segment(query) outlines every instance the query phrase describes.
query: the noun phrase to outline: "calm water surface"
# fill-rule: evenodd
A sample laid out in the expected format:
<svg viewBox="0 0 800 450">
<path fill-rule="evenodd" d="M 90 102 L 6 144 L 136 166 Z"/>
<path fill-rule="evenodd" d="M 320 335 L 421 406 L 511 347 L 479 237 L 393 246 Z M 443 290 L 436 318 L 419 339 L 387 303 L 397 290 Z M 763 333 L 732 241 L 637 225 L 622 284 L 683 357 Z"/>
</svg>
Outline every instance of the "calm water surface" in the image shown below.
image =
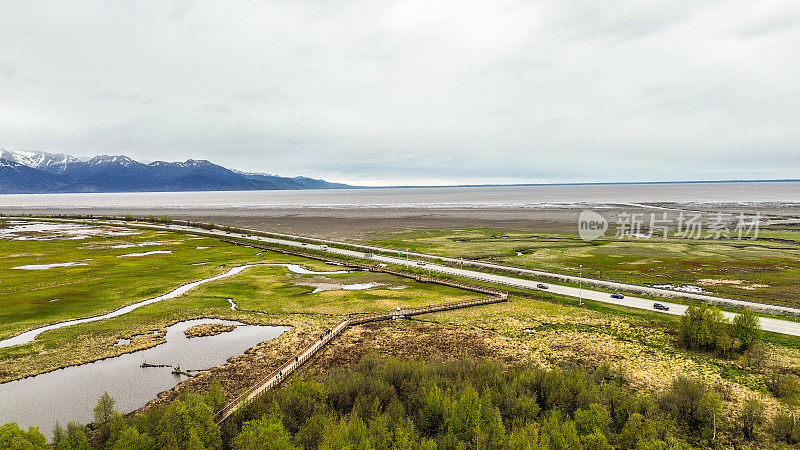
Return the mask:
<svg viewBox="0 0 800 450">
<path fill-rule="evenodd" d="M 730 183 L 689 183 L 602 185 L 552 185 L 505 187 L 394 188 L 314 190 L 288 191 L 187 192 L 169 193 L 35 194 L 0 195 L 0 209 L 5 208 L 123 208 L 216 209 L 309 208 L 454 208 L 538 207 L 551 205 L 580 204 L 658 203 L 663 202 L 693 203 L 800 203 L 800 182 L 734 182 Z"/>
<path fill-rule="evenodd" d="M 261 342 L 271 340 L 286 331 L 289 327 L 245 325 L 232 321 L 213 319 L 197 319 L 178 323 L 167 328 L 166 342 L 152 348 L 91 363 L 66 368 L 28 378 L 0 384 L 0 423 L 17 422 L 21 427 L 38 426 L 45 435 L 49 435 L 56 421 L 64 424 L 73 419 L 84 423 L 92 421 L 94 405 L 105 390 L 116 400 L 116 408 L 123 412 L 130 412 L 143 406 L 161 392 L 169 389 L 184 380 L 185 376 L 173 375 L 171 367 L 157 368 L 143 368 L 139 366 L 144 362 L 152 364 L 180 365 L 182 370 L 205 369 L 224 364 L 228 358 L 241 354 Z M 219 323 L 240 325 L 232 331 L 213 336 L 186 338 L 183 330 L 200 323 Z"/>
</svg>

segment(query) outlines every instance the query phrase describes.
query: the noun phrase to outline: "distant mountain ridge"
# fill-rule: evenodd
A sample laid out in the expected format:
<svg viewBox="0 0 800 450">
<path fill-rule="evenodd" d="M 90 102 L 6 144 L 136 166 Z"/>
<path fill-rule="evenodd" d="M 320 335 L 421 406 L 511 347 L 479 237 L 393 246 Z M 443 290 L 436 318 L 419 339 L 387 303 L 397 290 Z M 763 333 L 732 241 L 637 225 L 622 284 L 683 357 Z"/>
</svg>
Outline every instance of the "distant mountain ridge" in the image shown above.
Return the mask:
<svg viewBox="0 0 800 450">
<path fill-rule="evenodd" d="M 27 151 L 16 151 L 0 149 L 0 194 L 25 193 L 61 193 L 216 191 L 315 189 L 348 188 L 352 186 L 304 177 L 285 177 L 256 173 L 247 173 L 231 170 L 204 160 L 188 160 L 181 162 L 157 161 L 145 164 L 123 155 L 100 155 L 84 161 L 70 155 Z"/>
</svg>

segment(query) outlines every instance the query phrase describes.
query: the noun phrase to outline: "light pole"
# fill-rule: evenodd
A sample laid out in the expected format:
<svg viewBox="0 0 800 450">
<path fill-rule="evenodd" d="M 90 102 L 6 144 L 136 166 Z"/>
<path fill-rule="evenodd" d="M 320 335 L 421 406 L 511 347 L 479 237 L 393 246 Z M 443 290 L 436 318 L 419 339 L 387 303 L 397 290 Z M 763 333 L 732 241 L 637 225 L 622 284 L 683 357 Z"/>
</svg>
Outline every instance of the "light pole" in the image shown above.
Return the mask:
<svg viewBox="0 0 800 450">
<path fill-rule="evenodd" d="M 582 265 L 583 264 L 579 265 L 579 306 L 582 306 Z"/>
</svg>

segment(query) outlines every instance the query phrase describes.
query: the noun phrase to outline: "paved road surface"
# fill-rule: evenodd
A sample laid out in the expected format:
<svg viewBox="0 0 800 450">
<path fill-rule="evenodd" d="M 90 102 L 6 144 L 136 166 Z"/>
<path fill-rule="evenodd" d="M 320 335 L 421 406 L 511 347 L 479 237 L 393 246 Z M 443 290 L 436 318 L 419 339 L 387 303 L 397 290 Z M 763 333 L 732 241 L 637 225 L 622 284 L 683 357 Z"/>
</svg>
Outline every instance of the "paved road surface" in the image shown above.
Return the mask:
<svg viewBox="0 0 800 450">
<path fill-rule="evenodd" d="M 576 305 L 579 297 L 585 299 L 674 315 L 682 315 L 686 309 L 685 305 L 660 300 L 656 302 L 669 307 L 669 311 L 661 311 L 653 308 L 655 300 L 626 295 L 624 299 L 613 299 L 609 293 L 585 288 L 581 289 L 547 282 L 548 292 L 576 298 Z M 248 239 L 263 242 L 316 250 L 324 250 L 332 254 L 360 258 L 365 256 L 364 252 L 345 249 L 318 244 L 304 243 L 288 238 L 281 239 L 225 232 L 217 230 L 210 230 L 179 225 L 172 225 L 136 224 L 138 225 L 158 229 L 176 229 L 227 237 Z M 488 281 L 515 287 L 536 290 L 539 282 L 510 276 L 493 274 L 470 269 L 463 269 L 432 263 L 427 263 L 423 266 L 418 266 L 416 261 L 412 260 L 408 263 L 433 272 L 460 276 L 477 280 Z M 761 322 L 762 328 L 767 331 L 796 336 L 800 336 L 800 322 L 762 317 Z M 370 259 L 379 262 L 403 265 L 407 264 L 407 258 L 376 255 Z M 735 313 L 723 311 L 724 315 L 729 318 L 735 317 Z M 115 224 L 126 225 L 125 221 L 110 221 Z"/>
<path fill-rule="evenodd" d="M 768 314 L 780 316 L 786 315 L 800 318 L 800 308 L 778 305 L 772 305 L 765 302 L 760 303 L 699 293 L 683 292 L 672 290 L 612 281 L 577 277 L 579 276 L 532 269 L 528 269 L 481 261 L 467 260 L 443 256 L 413 252 L 406 252 L 410 258 L 419 258 L 431 261 L 440 261 L 463 267 L 476 268 L 480 271 L 498 271 L 529 277 L 542 278 L 575 284 L 582 280 L 584 286 L 590 287 L 592 285 L 605 289 L 621 292 L 625 292 L 652 297 L 682 299 L 697 302 L 703 302 L 727 308 L 746 308 Z M 396 254 L 399 250 L 389 248 L 295 235 L 271 232 L 271 236 L 291 241 L 302 241 L 348 248 L 355 248 L 368 252 L 390 254 Z"/>
</svg>

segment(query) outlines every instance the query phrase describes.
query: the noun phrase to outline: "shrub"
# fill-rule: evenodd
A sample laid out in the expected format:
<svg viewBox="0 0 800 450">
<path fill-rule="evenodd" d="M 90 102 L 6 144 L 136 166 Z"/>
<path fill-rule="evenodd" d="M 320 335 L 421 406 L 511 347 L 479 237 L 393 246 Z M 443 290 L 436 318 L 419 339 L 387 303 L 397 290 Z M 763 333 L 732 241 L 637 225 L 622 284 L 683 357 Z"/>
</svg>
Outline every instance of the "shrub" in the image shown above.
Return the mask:
<svg viewBox="0 0 800 450">
<path fill-rule="evenodd" d="M 752 347 L 761 337 L 762 331 L 759 317 L 749 310 L 745 310 L 734 317 L 732 324 L 732 334 L 740 343 L 742 349 L 746 350 Z"/>
<path fill-rule="evenodd" d="M 764 405 L 759 401 L 755 399 L 746 400 L 741 413 L 740 420 L 744 437 L 748 440 L 754 439 L 756 427 L 762 423 L 764 411 Z"/>
<path fill-rule="evenodd" d="M 757 342 L 744 352 L 744 364 L 757 369 L 763 369 L 766 365 L 768 358 L 767 350 L 765 344 Z"/>
<path fill-rule="evenodd" d="M 683 376 L 678 376 L 661 399 L 662 407 L 673 414 L 677 419 L 691 430 L 702 431 L 711 438 L 715 438 L 722 407 L 720 395 L 708 385 L 699 379 L 690 378 Z"/>
<path fill-rule="evenodd" d="M 765 379 L 765 384 L 775 397 L 780 399 L 787 404 L 794 407 L 800 400 L 800 377 L 793 374 L 788 374 L 774 373 Z"/>
<path fill-rule="evenodd" d="M 688 307 L 681 319 L 680 324 L 680 334 L 682 342 L 689 348 L 696 349 L 712 350 L 716 349 L 721 345 L 726 349 L 731 346 L 729 343 L 728 324 L 727 320 L 719 309 L 705 304 L 698 306 L 693 305 Z"/>
<path fill-rule="evenodd" d="M 773 419 L 771 428 L 773 436 L 776 440 L 788 443 L 789 444 L 796 444 L 800 443 L 800 428 L 794 414 L 782 413 L 778 413 Z"/>
</svg>

